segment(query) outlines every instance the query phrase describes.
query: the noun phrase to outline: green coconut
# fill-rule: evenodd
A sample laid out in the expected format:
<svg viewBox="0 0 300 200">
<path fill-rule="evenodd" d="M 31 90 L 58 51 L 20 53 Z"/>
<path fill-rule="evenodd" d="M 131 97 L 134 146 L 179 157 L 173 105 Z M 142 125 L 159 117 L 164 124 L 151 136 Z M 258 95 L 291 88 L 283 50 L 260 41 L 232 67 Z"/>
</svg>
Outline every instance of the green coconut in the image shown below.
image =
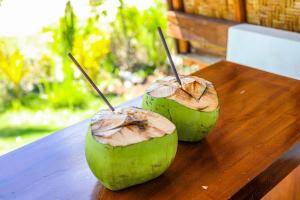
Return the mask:
<svg viewBox="0 0 300 200">
<path fill-rule="evenodd" d="M 218 119 L 219 111 L 219 106 L 217 94 L 212 83 L 204 79 L 193 76 L 181 76 L 182 87 L 181 88 L 174 77 L 169 76 L 155 82 L 148 88 L 146 93 L 143 97 L 142 108 L 148 110 L 161 114 L 170 120 L 175 124 L 178 134 L 179 141 L 190 141 L 188 142 L 199 141 L 209 134 Z"/>
<path fill-rule="evenodd" d="M 177 144 L 178 140 L 175 125 L 163 116 L 149 111 L 145 111 L 137 108 L 129 108 L 118 111 L 102 111 L 93 117 L 91 125 L 86 137 L 85 152 L 87 161 L 90 168 L 93 173 L 101 182 L 107 188 L 113 190 L 118 190 L 122 189 L 151 180 L 159 176 L 166 171 L 174 159 L 177 149 Z"/>
</svg>

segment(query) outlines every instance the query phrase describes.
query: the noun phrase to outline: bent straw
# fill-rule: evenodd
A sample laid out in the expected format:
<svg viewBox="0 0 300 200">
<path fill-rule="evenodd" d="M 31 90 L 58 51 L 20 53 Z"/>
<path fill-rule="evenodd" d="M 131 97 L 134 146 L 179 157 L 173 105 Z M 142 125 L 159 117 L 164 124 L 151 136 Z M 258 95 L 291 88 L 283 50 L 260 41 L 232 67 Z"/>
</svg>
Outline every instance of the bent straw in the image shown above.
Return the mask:
<svg viewBox="0 0 300 200">
<path fill-rule="evenodd" d="M 158 28 L 157 28 L 162 42 L 168 57 L 170 63 L 173 71 L 175 75 L 177 81 L 180 85 L 181 87 L 182 85 L 182 84 L 178 74 L 172 58 L 168 47 L 165 39 L 161 29 L 159 26 Z"/>
<path fill-rule="evenodd" d="M 82 73 L 89 82 L 97 92 L 99 95 L 104 101 L 108 106 L 109 107 L 111 111 L 112 111 L 116 110 L 114 108 L 109 102 L 103 94 L 91 79 L 86 73 L 81 66 L 73 56 L 71 53 L 68 53 L 68 55 L 70 58 Z"/>
</svg>

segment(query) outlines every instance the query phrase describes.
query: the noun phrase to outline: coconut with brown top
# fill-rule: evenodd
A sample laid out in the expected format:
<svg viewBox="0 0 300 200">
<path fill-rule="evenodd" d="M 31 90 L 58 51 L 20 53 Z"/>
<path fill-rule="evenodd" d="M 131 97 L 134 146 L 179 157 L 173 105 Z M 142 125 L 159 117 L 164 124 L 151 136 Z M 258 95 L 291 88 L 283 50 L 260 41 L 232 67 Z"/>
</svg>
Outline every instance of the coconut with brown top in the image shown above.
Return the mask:
<svg viewBox="0 0 300 200">
<path fill-rule="evenodd" d="M 212 83 L 204 79 L 194 76 L 180 76 L 181 86 L 177 82 L 175 77 L 168 76 L 153 83 L 147 90 L 143 98 L 142 108 L 156 112 L 170 119 L 176 126 L 179 140 L 182 141 L 199 141 L 208 134 L 215 124 L 217 120 L 219 112 L 219 104 L 216 91 Z"/>
<path fill-rule="evenodd" d="M 93 173 L 101 182 L 104 186 L 112 190 L 120 190 L 136 184 L 142 183 L 157 177 L 163 173 L 168 168 L 175 156 L 177 148 L 177 135 L 175 125 L 164 117 L 156 113 L 150 111 L 146 111 L 138 108 L 128 108 L 115 111 L 103 110 L 98 113 L 92 118 L 90 128 L 86 138 L 85 152 L 87 161 Z"/>
</svg>

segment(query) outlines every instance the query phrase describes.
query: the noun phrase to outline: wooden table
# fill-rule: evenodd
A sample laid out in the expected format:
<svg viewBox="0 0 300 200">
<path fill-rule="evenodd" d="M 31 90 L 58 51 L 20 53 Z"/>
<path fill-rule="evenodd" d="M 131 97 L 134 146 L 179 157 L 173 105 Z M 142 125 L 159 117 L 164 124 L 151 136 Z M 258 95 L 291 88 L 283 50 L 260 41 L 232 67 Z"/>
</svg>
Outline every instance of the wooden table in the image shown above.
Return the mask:
<svg viewBox="0 0 300 200">
<path fill-rule="evenodd" d="M 217 125 L 207 138 L 197 143 L 180 143 L 176 157 L 174 162 L 165 174 L 154 180 L 119 192 L 113 192 L 103 187 L 91 173 L 85 160 L 84 151 L 84 140 L 88 125 L 88 120 L 81 122 L 24 147 L 0 157 L 0 199 L 78 199 L 82 200 L 87 199 L 195 199 L 256 199 L 264 195 L 290 172 L 298 166 L 300 162 L 300 81 L 295 80 L 265 72 L 228 62 L 223 61 L 196 73 L 198 75 L 212 81 L 215 85 L 219 95 L 221 111 Z M 140 105 L 141 97 L 124 105 Z"/>
</svg>

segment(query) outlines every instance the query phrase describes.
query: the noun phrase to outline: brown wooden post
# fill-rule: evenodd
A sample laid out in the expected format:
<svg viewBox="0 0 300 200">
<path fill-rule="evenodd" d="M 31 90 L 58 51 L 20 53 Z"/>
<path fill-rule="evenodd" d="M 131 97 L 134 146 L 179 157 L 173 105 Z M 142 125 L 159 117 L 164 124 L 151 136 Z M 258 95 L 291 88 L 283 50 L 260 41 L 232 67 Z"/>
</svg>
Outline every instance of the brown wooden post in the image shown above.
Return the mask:
<svg viewBox="0 0 300 200">
<path fill-rule="evenodd" d="M 246 10 L 246 4 L 245 0 L 235 0 L 235 18 L 237 22 L 245 22 L 247 21 Z"/>
<path fill-rule="evenodd" d="M 168 6 L 168 10 L 173 10 L 172 1 L 173 0 L 168 0 L 166 1 Z"/>
<path fill-rule="evenodd" d="M 180 39 L 175 39 L 176 46 L 177 52 L 178 53 L 186 53 L 190 52 L 190 45 L 188 41 Z M 184 11 L 184 7 L 183 0 L 167 0 L 169 8 L 169 10 L 178 11 Z"/>
<path fill-rule="evenodd" d="M 184 9 L 183 0 L 172 0 L 172 4 L 173 10 L 178 11 L 184 11 Z"/>
</svg>

